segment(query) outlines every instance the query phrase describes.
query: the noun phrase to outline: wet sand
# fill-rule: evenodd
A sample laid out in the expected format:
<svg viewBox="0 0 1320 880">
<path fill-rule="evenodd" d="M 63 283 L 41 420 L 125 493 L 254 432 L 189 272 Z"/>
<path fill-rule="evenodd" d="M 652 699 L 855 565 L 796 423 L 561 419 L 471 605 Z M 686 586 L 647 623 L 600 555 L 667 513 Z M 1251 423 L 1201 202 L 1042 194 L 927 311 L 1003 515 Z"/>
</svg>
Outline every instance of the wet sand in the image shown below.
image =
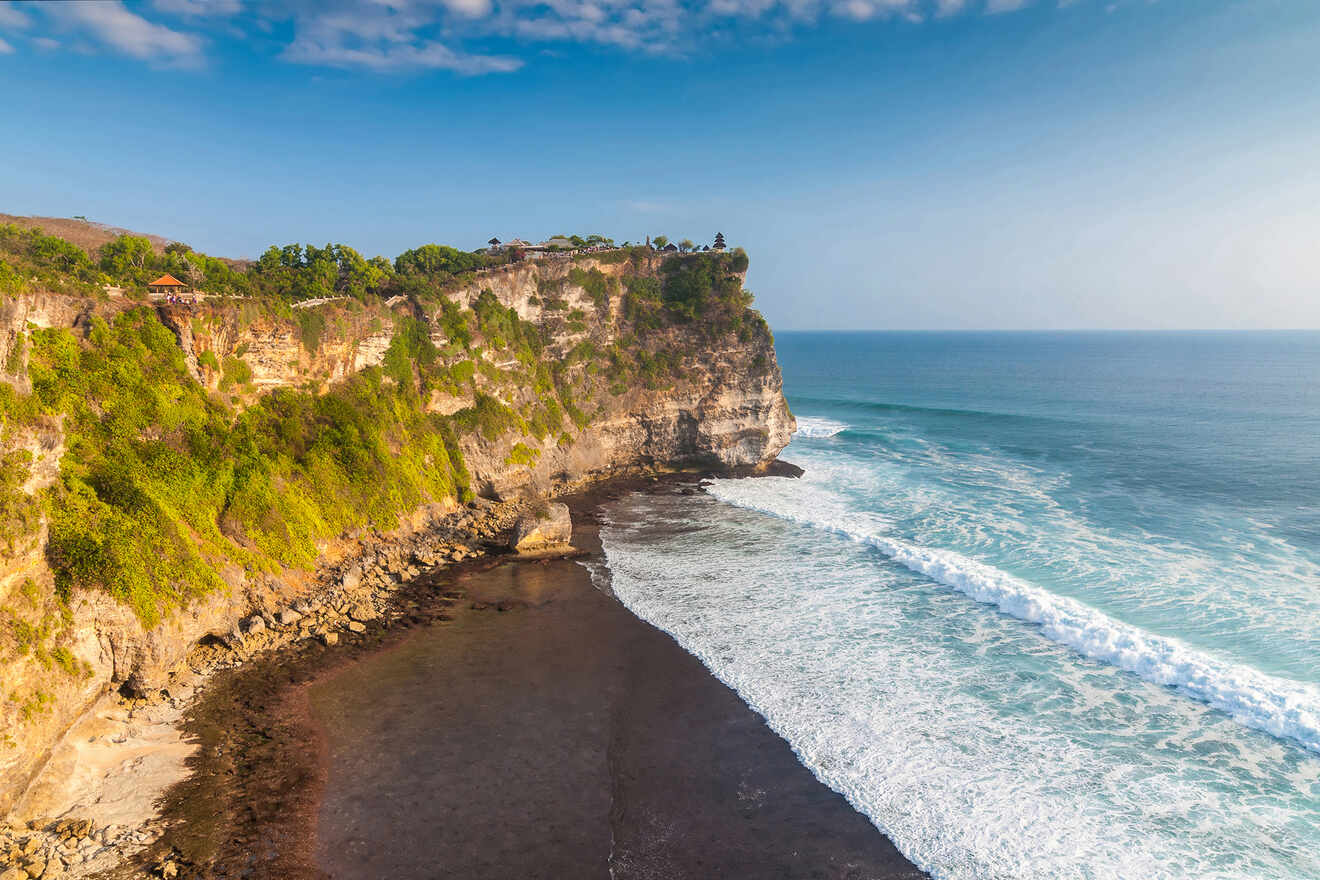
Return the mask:
<svg viewBox="0 0 1320 880">
<path fill-rule="evenodd" d="M 641 621 L 591 583 L 587 570 L 572 560 L 509 563 L 459 575 L 453 585 L 468 598 L 444 631 L 422 629 L 397 646 L 341 669 L 308 688 L 311 717 L 326 736 L 326 780 L 317 821 L 315 861 L 332 878 L 528 877 L 677 878 L 734 877 L 923 878 L 868 821 L 803 768 L 784 741 L 670 637 Z M 591 527 L 577 512 L 577 541 L 596 549 Z"/>
<path fill-rule="evenodd" d="M 488 559 L 424 576 L 399 594 L 404 616 L 388 627 L 374 626 L 331 649 L 312 643 L 249 663 L 216 682 L 190 712 L 189 730 L 199 742 L 191 779 L 171 792 L 163 811 L 171 827 L 151 858 L 170 858 L 184 877 L 305 878 L 698 878 L 924 878 L 868 820 L 801 766 L 786 743 L 693 657 L 593 584 L 578 561 Z M 614 486 L 571 501 L 576 545 L 599 560 L 595 515 L 598 503 L 628 486 Z"/>
</svg>

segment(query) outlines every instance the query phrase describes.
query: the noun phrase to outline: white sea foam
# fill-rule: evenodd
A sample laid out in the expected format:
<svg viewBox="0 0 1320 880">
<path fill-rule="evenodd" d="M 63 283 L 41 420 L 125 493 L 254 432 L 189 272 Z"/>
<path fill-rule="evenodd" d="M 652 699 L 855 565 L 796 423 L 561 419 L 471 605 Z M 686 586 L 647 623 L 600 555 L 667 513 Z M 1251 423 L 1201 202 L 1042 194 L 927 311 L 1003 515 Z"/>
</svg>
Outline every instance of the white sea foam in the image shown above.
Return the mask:
<svg viewBox="0 0 1320 880">
<path fill-rule="evenodd" d="M 1225 713 L 1243 725 L 1297 741 L 1310 750 L 1320 753 L 1320 686 L 1272 676 L 1245 665 L 1228 662 L 1191 647 L 1177 639 L 1155 634 L 1118 620 L 1079 601 L 1055 593 L 953 551 L 919 546 L 876 529 L 874 518 L 850 511 L 839 502 L 822 504 L 819 497 L 808 503 L 793 493 L 775 490 L 776 479 L 714 482 L 709 491 L 721 501 L 835 533 L 873 547 L 900 564 L 1016 618 L 1039 625 L 1044 635 L 1092 660 L 1106 662 L 1156 684 L 1170 686 Z"/>
<path fill-rule="evenodd" d="M 866 551 L 869 545 L 808 533 L 784 521 L 728 508 L 711 498 L 636 498 L 615 505 L 601 532 L 616 595 L 639 616 L 669 633 L 766 719 L 818 778 L 845 796 L 937 880 L 1312 880 L 1320 875 L 1320 838 L 1312 821 L 1320 793 L 1320 757 L 1248 730 L 1203 704 L 1109 666 L 1076 661 L 1074 652 L 949 590 L 941 590 Z M 848 516 L 846 498 L 805 481 L 777 487 L 828 519 Z M 884 533 L 887 521 L 858 514 L 869 534 Z"/>
<path fill-rule="evenodd" d="M 849 425 L 831 419 L 815 417 L 798 417 L 797 422 L 797 429 L 794 435 L 805 438 L 820 439 L 833 437 L 848 429 Z"/>
</svg>

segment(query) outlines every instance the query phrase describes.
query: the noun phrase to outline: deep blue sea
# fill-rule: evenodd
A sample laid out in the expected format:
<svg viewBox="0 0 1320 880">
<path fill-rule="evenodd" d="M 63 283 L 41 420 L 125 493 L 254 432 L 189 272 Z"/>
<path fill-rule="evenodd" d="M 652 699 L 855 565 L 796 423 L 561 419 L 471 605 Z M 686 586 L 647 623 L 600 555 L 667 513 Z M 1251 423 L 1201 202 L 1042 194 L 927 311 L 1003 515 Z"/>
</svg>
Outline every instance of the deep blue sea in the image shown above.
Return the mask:
<svg viewBox="0 0 1320 880">
<path fill-rule="evenodd" d="M 1320 879 L 1320 333 L 783 333 L 776 343 L 798 432 L 782 457 L 806 468 L 805 477 L 715 481 L 703 497 L 633 497 L 613 506 L 603 534 L 615 594 L 639 615 L 670 633 L 765 717 L 821 780 L 845 795 L 908 855 L 938 878 L 1245 878 Z"/>
</svg>

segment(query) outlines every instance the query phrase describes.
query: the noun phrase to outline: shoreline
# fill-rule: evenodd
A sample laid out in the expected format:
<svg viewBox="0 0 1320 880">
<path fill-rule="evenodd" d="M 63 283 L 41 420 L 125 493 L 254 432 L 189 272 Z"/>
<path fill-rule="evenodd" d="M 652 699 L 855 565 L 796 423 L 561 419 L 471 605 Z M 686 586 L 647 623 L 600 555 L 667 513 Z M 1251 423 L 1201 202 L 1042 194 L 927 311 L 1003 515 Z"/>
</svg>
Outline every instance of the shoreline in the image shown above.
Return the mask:
<svg viewBox="0 0 1320 880">
<path fill-rule="evenodd" d="M 694 758 L 691 726 L 633 749 L 639 766 L 688 766 L 687 780 L 701 783 L 679 791 L 662 777 L 632 778 L 637 801 L 686 799 L 685 814 L 708 817 L 677 849 L 705 852 L 684 870 L 662 872 L 659 876 L 704 876 L 719 853 L 736 860 L 725 875 L 924 878 L 866 818 L 812 775 L 764 721 L 669 636 L 638 619 L 612 597 L 595 588 L 585 567 L 562 557 L 531 559 L 498 553 L 432 569 L 391 589 L 388 611 L 331 645 L 315 638 L 296 641 L 213 673 L 183 713 L 182 730 L 194 746 L 186 777 L 166 791 L 158 813 L 162 836 L 100 876 L 114 879 L 140 876 L 313 878 L 380 875 L 379 871 L 326 870 L 326 795 L 336 799 L 335 731 L 327 731 L 314 702 L 336 680 L 424 643 L 455 644 L 495 620 L 495 634 L 485 633 L 475 644 L 506 655 L 511 647 L 504 623 L 541 611 L 535 602 L 491 589 L 491 581 L 520 570 L 545 575 L 562 601 L 585 608 L 611 637 L 646 645 L 647 693 L 659 682 L 683 697 L 657 717 L 654 706 L 631 705 L 623 716 L 646 719 L 622 726 L 634 733 L 650 731 L 688 704 L 703 707 L 689 725 L 717 717 L 722 735 L 735 728 L 741 749 L 720 748 L 725 736 L 704 739 L 711 752 Z M 562 497 L 574 512 L 574 557 L 601 560 L 596 514 L 601 504 L 630 491 L 693 491 L 696 474 L 615 477 Z M 455 836 L 445 851 L 485 840 L 491 824 L 518 819 L 520 793 L 500 791 L 482 817 L 465 802 L 464 821 L 443 826 Z M 589 843 L 544 842 L 577 868 L 597 856 L 603 838 L 609 859 L 619 844 L 616 781 L 609 784 L 611 809 L 584 817 L 583 825 L 608 830 L 608 836 Z M 483 700 L 506 690 L 527 668 L 525 657 L 491 680 L 472 676 L 448 682 L 448 693 Z M 775 804 L 769 830 L 748 819 L 720 815 L 709 785 L 732 784 L 733 802 Z M 559 780 L 542 780 L 547 801 L 571 812 L 581 796 L 580 773 L 565 773 Z M 577 712 L 552 711 L 541 718 L 549 727 L 593 712 L 591 676 L 568 674 L 587 696 Z M 518 868 L 506 861 L 486 876 L 535 875 L 543 855 Z M 472 727 L 470 714 L 445 720 L 453 734 L 442 738 L 450 746 Z M 490 759 L 480 741 L 459 746 L 467 765 Z M 759 770 L 764 776 L 751 801 L 737 788 Z M 522 838 L 506 859 L 539 849 Z M 395 865 L 390 876 L 429 876 Z M 582 645 L 579 659 L 594 657 L 598 648 Z M 654 837 L 633 826 L 635 844 Z M 559 630 L 576 625 L 571 615 L 559 618 Z M 630 876 L 627 864 L 611 864 L 620 877 Z"/>
</svg>

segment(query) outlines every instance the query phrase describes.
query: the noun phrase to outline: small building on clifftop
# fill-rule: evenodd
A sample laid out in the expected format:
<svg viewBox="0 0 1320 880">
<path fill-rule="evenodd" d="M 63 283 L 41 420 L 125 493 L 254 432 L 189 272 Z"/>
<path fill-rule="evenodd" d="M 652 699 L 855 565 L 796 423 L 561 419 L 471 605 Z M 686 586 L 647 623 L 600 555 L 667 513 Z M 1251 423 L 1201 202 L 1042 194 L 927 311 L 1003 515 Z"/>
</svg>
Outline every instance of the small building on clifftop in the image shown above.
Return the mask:
<svg viewBox="0 0 1320 880">
<path fill-rule="evenodd" d="M 157 297 L 162 296 L 179 295 L 188 291 L 187 285 L 167 273 L 147 285 L 149 294 Z"/>
</svg>

